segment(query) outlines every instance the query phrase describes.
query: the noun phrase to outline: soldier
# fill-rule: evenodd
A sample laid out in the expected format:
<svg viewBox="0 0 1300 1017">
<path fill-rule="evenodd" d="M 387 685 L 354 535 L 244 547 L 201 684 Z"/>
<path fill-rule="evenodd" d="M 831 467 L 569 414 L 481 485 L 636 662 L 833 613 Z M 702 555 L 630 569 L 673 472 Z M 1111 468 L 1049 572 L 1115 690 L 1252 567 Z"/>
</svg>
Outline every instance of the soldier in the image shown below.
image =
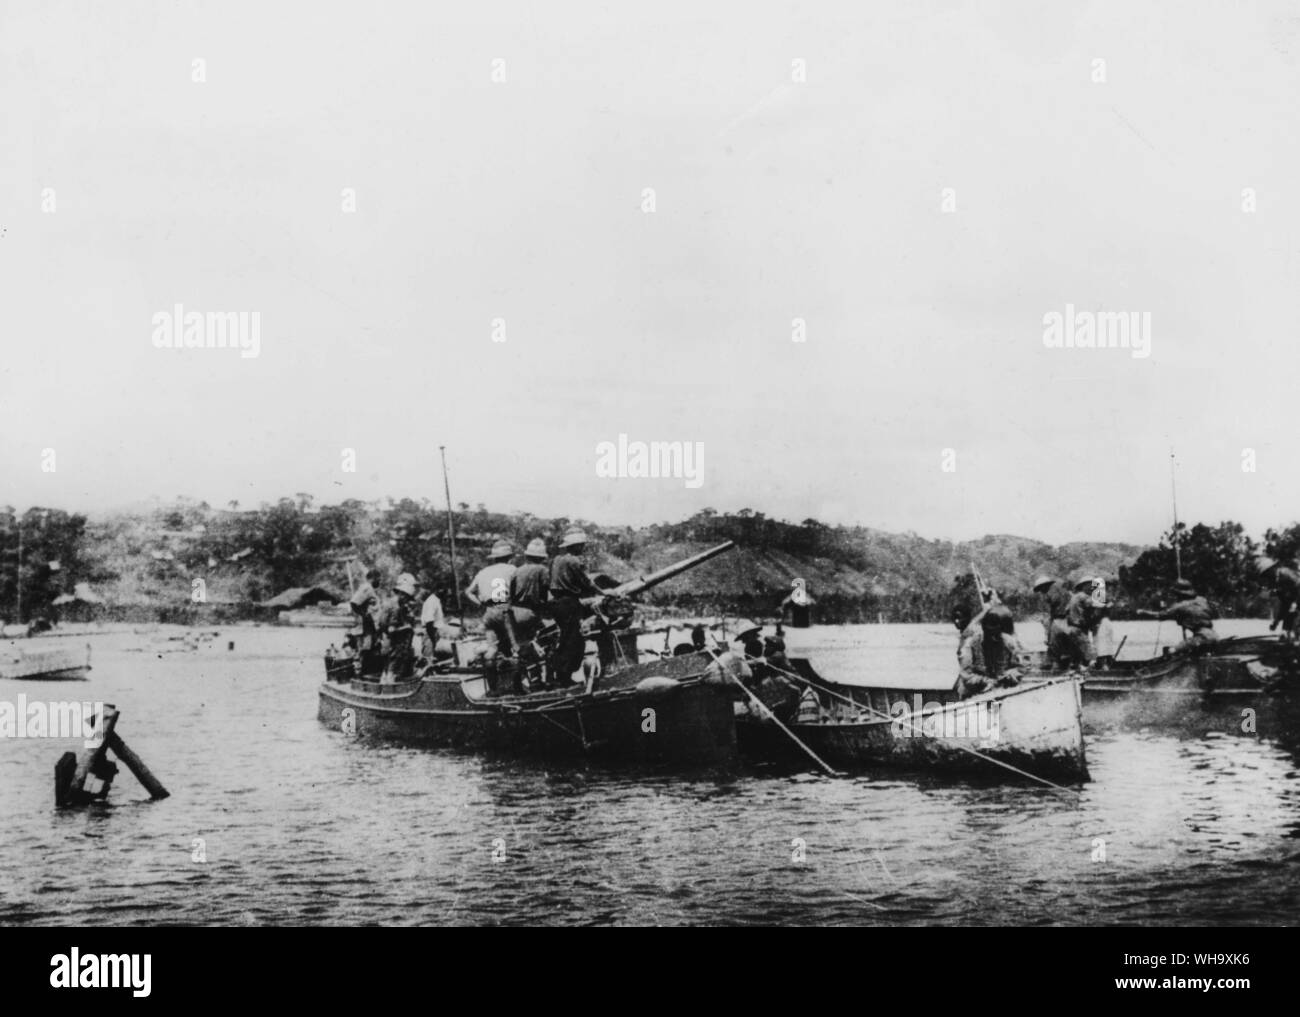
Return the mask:
<svg viewBox="0 0 1300 1017">
<path fill-rule="evenodd" d="M 1161 620 L 1173 620 L 1177 622 L 1187 637 L 1176 649 L 1180 651 L 1188 650 L 1193 651 L 1199 650 L 1217 641 L 1217 634 L 1213 628 L 1214 610 L 1204 597 L 1197 596 L 1194 586 L 1187 579 L 1179 579 L 1173 587 L 1174 596 L 1180 598 L 1168 610 L 1154 611 L 1139 609 L 1136 613 L 1141 616 Z"/>
<path fill-rule="evenodd" d="M 1270 631 L 1275 631 L 1281 624 L 1285 639 L 1294 640 L 1297 634 L 1297 618 L 1300 614 L 1300 574 L 1294 568 L 1261 555 L 1255 562 L 1261 578 L 1268 582 L 1271 575 L 1271 584 L 1274 600 Z"/>
<path fill-rule="evenodd" d="M 1107 666 L 1113 663 L 1115 649 L 1114 628 L 1109 616 L 1111 607 L 1107 595 L 1105 581 L 1098 577 L 1090 577 L 1088 591 L 1091 603 L 1090 656 L 1092 664 Z"/>
<path fill-rule="evenodd" d="M 507 541 L 497 541 L 488 556 L 490 563 L 477 573 L 465 591 L 466 597 L 474 604 L 484 608 L 483 621 L 488 640 L 488 659 L 494 659 L 498 654 L 509 656 L 514 653 L 508 627 L 510 592 L 510 583 L 516 571 L 516 567 L 508 562 L 514 553 L 512 547 Z"/>
<path fill-rule="evenodd" d="M 379 598 L 376 589 L 382 576 L 377 569 L 372 568 L 366 571 L 365 580 L 351 596 L 350 605 L 353 614 L 357 616 L 360 628 L 354 640 L 359 659 L 361 676 L 366 677 L 376 677 L 382 672 L 384 663 L 376 621 L 379 608 Z"/>
<path fill-rule="evenodd" d="M 746 683 L 759 699 L 779 720 L 786 721 L 792 719 L 800 704 L 800 687 L 781 672 L 790 670 L 789 662 L 784 653 L 784 641 L 778 637 L 769 637 L 766 641 L 762 636 L 762 626 L 751 621 L 743 620 L 737 622 L 733 641 L 741 644 L 745 660 L 753 675 Z"/>
<path fill-rule="evenodd" d="M 741 644 L 743 652 L 748 659 L 747 661 L 752 667 L 757 663 L 761 662 L 764 656 L 764 646 L 761 634 L 761 626 L 751 621 L 745 620 L 739 620 L 736 624 L 733 641 Z"/>
<path fill-rule="evenodd" d="M 393 596 L 384 603 L 377 616 L 377 628 L 385 645 L 388 662 L 387 673 L 393 680 L 408 680 L 414 673 L 415 655 L 414 646 L 415 622 L 416 618 L 414 604 L 416 585 L 414 577 L 408 573 L 402 573 L 393 586 Z"/>
<path fill-rule="evenodd" d="M 1086 669 L 1093 660 L 1091 637 L 1097 621 L 1092 598 L 1092 580 L 1088 578 L 1078 581 L 1067 603 L 1065 617 L 1057 626 L 1058 649 L 1057 656 L 1060 663 L 1068 667 Z"/>
<path fill-rule="evenodd" d="M 547 602 L 550 580 L 550 569 L 544 563 L 548 555 L 545 541 L 541 538 L 535 538 L 528 544 L 525 552 L 526 564 L 515 571 L 510 581 L 510 610 L 516 654 L 525 645 L 533 641 L 542 625 L 542 615 Z"/>
<path fill-rule="evenodd" d="M 1066 614 L 1072 594 L 1067 583 L 1043 574 L 1034 579 L 1032 586 L 1034 591 L 1041 594 L 1045 599 L 1048 615 L 1045 624 L 1048 661 L 1053 664 L 1065 663 L 1072 658 L 1075 644 L 1067 631 Z"/>
<path fill-rule="evenodd" d="M 693 648 L 693 652 L 703 652 L 706 648 L 706 633 L 703 625 L 697 624 L 691 629 L 691 644 Z"/>
<path fill-rule="evenodd" d="M 559 639 L 552 660 L 555 681 L 564 687 L 570 684 L 572 676 L 581 666 L 585 655 L 586 643 L 581 627 L 584 611 L 583 598 L 600 597 L 601 593 L 589 577 L 581 559 L 586 549 L 587 537 L 580 529 L 566 533 L 561 542 L 561 552 L 552 562 L 549 587 L 550 599 L 548 608 L 559 629 Z"/>
<path fill-rule="evenodd" d="M 972 619 L 969 607 L 961 605 L 954 609 L 952 618 L 960 633 L 958 652 L 959 673 L 958 691 L 961 698 L 989 691 L 998 686 L 1011 686 L 1019 683 L 1018 662 L 1022 650 L 1014 631 L 1014 619 L 1012 613 L 994 594 L 988 606 Z"/>
<path fill-rule="evenodd" d="M 437 658 L 439 640 L 451 637 L 451 630 L 447 624 L 441 600 L 435 592 L 430 592 L 422 604 L 420 619 L 422 639 L 422 655 L 430 664 Z"/>
</svg>

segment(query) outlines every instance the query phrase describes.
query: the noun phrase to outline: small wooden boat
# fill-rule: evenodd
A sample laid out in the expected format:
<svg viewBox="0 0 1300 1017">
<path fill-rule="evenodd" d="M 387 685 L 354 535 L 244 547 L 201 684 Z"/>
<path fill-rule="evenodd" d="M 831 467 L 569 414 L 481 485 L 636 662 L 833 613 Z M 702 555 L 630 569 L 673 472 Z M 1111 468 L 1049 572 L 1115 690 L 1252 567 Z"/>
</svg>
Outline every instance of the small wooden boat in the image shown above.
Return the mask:
<svg viewBox="0 0 1300 1017">
<path fill-rule="evenodd" d="M 73 680 L 85 678 L 90 669 L 90 647 L 87 643 L 84 648 L 68 645 L 44 646 L 21 645 L 19 641 L 10 641 L 6 649 L 0 653 L 0 679 L 55 680 Z"/>
<path fill-rule="evenodd" d="M 1252 697 L 1300 692 L 1300 658 L 1294 645 L 1271 635 L 1238 638 L 1226 638 L 1196 653 L 1172 650 L 1154 658 L 1119 660 L 1080 673 L 1085 704 L 1097 700 L 1109 700 L 1136 695 L 1175 696 L 1198 698 Z M 1028 653 L 1031 676 L 1038 678 L 1060 676 L 1050 669 L 1044 653 Z"/>
<path fill-rule="evenodd" d="M 791 664 L 805 680 L 808 689 L 797 718 L 784 726 L 832 767 L 849 770 L 878 767 L 966 771 L 1010 777 L 1029 775 L 1047 780 L 1083 781 L 1088 779 L 1081 715 L 1079 681 L 1064 676 L 960 699 L 955 688 L 940 690 L 845 685 L 822 679 L 805 659 L 792 659 Z M 741 754 L 761 760 L 807 758 L 803 751 L 774 721 L 748 713 L 736 720 Z"/>
</svg>

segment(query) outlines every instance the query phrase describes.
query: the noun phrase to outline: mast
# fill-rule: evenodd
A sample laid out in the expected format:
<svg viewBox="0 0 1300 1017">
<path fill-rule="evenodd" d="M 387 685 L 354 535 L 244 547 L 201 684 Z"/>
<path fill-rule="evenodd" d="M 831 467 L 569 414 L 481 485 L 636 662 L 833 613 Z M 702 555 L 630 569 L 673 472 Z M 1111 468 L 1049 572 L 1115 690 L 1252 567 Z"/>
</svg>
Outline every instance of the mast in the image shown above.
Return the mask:
<svg viewBox="0 0 1300 1017">
<path fill-rule="evenodd" d="M 464 619 L 464 613 L 459 582 L 456 552 L 454 540 L 454 526 L 445 455 L 445 446 L 439 446 L 441 456 L 448 517 L 448 535 L 455 593 L 458 611 L 463 625 Z"/>
<path fill-rule="evenodd" d="M 1173 540 L 1175 555 L 1177 579 L 1182 580 L 1181 559 L 1178 526 L 1178 517 L 1176 497 L 1176 478 L 1175 469 L 1176 465 L 1174 452 L 1171 446 L 1170 454 L 1171 468 L 1171 492 L 1173 512 Z"/>
</svg>

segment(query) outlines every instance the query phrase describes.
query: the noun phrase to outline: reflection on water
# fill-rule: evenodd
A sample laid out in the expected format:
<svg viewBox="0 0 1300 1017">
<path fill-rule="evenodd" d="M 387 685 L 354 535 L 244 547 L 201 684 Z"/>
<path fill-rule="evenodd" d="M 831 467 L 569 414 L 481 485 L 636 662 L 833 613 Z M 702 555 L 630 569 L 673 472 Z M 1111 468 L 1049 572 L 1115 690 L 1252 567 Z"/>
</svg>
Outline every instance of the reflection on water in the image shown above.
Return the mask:
<svg viewBox="0 0 1300 1017">
<path fill-rule="evenodd" d="M 75 742 L 0 740 L 0 923 L 104 924 L 783 923 L 811 924 L 1294 923 L 1300 916 L 1300 795 L 1297 791 L 1300 719 L 1284 710 L 1261 711 L 1256 735 L 1241 732 L 1240 704 L 1190 716 L 1173 730 L 1102 726 L 1088 739 L 1091 784 L 1072 790 L 885 773 L 834 780 L 809 774 L 713 771 L 687 778 L 535 764 L 360 743 L 321 728 L 315 718 L 321 652 L 335 632 L 229 628 L 210 647 L 160 656 L 127 651 L 130 637 L 99 638 L 90 681 L 79 683 L 0 682 L 0 699 L 103 699 L 122 709 L 120 732 L 166 783 L 173 797 L 155 804 L 123 769 L 108 807 L 59 813 L 52 808 L 54 761 Z M 954 641 L 942 625 L 824 627 L 787 633 L 792 654 L 810 656 L 823 674 L 844 681 L 950 682 Z M 1129 644 L 1150 648 L 1155 627 L 1133 626 Z"/>
</svg>

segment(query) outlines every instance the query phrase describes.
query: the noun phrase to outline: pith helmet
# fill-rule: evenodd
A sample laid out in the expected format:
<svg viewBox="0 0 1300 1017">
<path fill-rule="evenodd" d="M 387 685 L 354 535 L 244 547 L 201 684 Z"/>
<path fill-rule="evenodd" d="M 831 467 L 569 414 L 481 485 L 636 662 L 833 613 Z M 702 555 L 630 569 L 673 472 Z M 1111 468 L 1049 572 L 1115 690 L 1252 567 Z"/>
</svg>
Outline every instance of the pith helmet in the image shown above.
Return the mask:
<svg viewBox="0 0 1300 1017">
<path fill-rule="evenodd" d="M 734 632 L 733 641 L 739 641 L 748 634 L 761 631 L 762 626 L 750 620 L 741 619 L 737 621 L 734 627 Z"/>
<path fill-rule="evenodd" d="M 1045 574 L 1041 574 L 1034 579 L 1032 586 L 1032 590 L 1037 591 L 1044 587 L 1048 586 L 1055 582 L 1053 578 Z"/>
<path fill-rule="evenodd" d="M 502 559 L 511 557 L 514 552 L 512 545 L 506 541 L 497 541 L 488 556 L 491 559 Z"/>
<path fill-rule="evenodd" d="M 1278 563 L 1276 560 L 1264 555 L 1260 555 L 1255 560 L 1254 564 L 1257 572 L 1261 575 L 1268 573 L 1272 569 L 1277 567 Z"/>
<path fill-rule="evenodd" d="M 546 558 L 548 553 L 545 541 L 541 538 L 534 538 L 527 546 L 525 553 L 527 557 L 538 558 Z"/>
<path fill-rule="evenodd" d="M 416 592 L 416 582 L 413 576 L 409 573 L 403 573 L 398 578 L 394 586 L 394 590 L 414 596 Z"/>
<path fill-rule="evenodd" d="M 1189 580 L 1185 579 L 1179 579 L 1174 585 L 1173 590 L 1175 594 L 1190 596 L 1194 596 L 1196 592 L 1195 588 Z"/>
<path fill-rule="evenodd" d="M 565 534 L 561 542 L 561 547 L 566 548 L 580 545 L 584 545 L 588 542 L 586 534 L 581 530 L 574 530 Z"/>
<path fill-rule="evenodd" d="M 1075 584 L 1073 589 L 1077 592 L 1090 592 L 1096 583 L 1096 579 L 1092 577 L 1082 577 Z"/>
</svg>

